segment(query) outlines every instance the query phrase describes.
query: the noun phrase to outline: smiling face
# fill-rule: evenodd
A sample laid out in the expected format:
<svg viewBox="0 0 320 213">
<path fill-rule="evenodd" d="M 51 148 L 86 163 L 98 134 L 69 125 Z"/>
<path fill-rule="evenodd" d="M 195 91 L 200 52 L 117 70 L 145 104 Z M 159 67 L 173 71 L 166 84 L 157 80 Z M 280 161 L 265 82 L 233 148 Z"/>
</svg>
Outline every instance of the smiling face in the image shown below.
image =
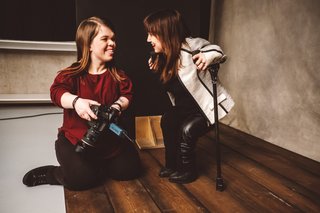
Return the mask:
<svg viewBox="0 0 320 213">
<path fill-rule="evenodd" d="M 113 59 L 116 46 L 115 39 L 115 35 L 113 31 L 109 28 L 104 25 L 100 25 L 98 31 L 98 33 L 92 41 L 90 47 L 90 52 L 91 60 L 103 63 L 111 61 Z"/>
<path fill-rule="evenodd" d="M 149 33 L 148 32 L 147 42 L 149 42 L 152 46 L 155 52 L 158 53 L 163 52 L 163 48 L 161 43 L 159 39 L 157 39 L 159 38 L 155 36 Z"/>
</svg>

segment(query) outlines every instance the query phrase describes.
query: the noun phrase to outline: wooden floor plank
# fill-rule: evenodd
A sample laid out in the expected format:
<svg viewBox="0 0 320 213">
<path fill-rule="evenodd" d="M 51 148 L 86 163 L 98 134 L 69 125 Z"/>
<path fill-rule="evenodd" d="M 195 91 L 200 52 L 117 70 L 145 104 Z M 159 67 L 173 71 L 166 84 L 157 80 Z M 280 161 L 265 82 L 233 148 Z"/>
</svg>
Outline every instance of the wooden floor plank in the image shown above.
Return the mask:
<svg viewBox="0 0 320 213">
<path fill-rule="evenodd" d="M 110 212 L 110 213 L 114 212 L 113 207 L 109 200 L 108 196 L 107 196 L 103 186 L 98 186 L 100 187 L 96 187 L 89 190 L 79 191 L 72 191 L 65 188 L 66 208 L 66 212 L 69 213 L 103 213 Z"/>
<path fill-rule="evenodd" d="M 289 206 L 293 206 L 294 208 L 299 209 L 305 212 L 320 212 L 320 201 L 316 200 L 317 196 L 311 193 L 304 188 L 297 184 L 291 181 L 276 173 L 275 173 L 253 161 L 229 149 L 224 148 L 222 151 L 222 159 L 223 163 L 229 165 L 248 177 L 252 181 L 254 181 L 263 186 L 269 190 L 271 195 L 278 199 L 282 200 L 284 202 Z M 203 148 L 209 155 L 215 156 L 215 149 L 213 143 L 207 143 L 213 140 L 205 137 L 199 142 L 199 146 Z"/>
<path fill-rule="evenodd" d="M 220 135 L 221 143 L 225 144 L 232 149 L 237 152 L 254 160 L 276 172 L 297 183 L 305 187 L 309 190 L 320 196 L 320 191 L 319 178 L 316 174 L 305 169 L 299 167 L 294 163 L 290 161 L 284 156 L 280 154 L 276 151 L 277 147 L 272 150 L 264 149 L 256 144 L 254 144 L 254 138 L 259 144 L 260 142 L 256 138 L 248 137 L 244 137 L 241 133 L 239 136 L 236 134 L 232 134 L 229 130 L 228 134 L 221 132 Z M 250 139 L 252 143 L 247 143 Z M 248 140 L 245 139 L 248 138 Z"/>
<path fill-rule="evenodd" d="M 159 178 L 158 173 L 160 169 L 160 164 L 146 151 L 141 151 L 140 154 L 141 159 L 145 167 L 145 173 L 140 179 L 141 182 L 148 191 L 153 199 L 162 212 L 207 212 L 207 210 L 189 195 L 182 189 L 180 185 L 170 183 L 165 178 Z"/>
<path fill-rule="evenodd" d="M 209 210 L 209 212 L 227 212 L 225 213 L 232 212 L 248 212 L 249 210 L 244 207 L 244 205 L 237 200 L 232 197 L 229 192 L 222 192 L 216 191 L 216 185 L 215 180 L 208 177 L 204 175 L 200 175 L 200 176 L 195 182 L 183 185 L 191 194 Z M 153 156 L 158 159 L 162 163 L 160 164 L 164 164 L 164 154 L 163 150 L 152 150 L 151 152 Z M 216 164 L 211 164 L 213 168 Z M 172 184 L 174 183 L 169 183 Z"/>
<path fill-rule="evenodd" d="M 104 185 L 115 212 L 123 213 L 138 212 L 149 212 L 156 213 L 160 212 L 159 208 L 158 208 L 150 197 L 148 193 L 138 180 L 125 181 L 121 181 L 107 180 Z"/>
<path fill-rule="evenodd" d="M 275 212 L 287 212 L 298 211 L 294 206 L 291 206 L 281 200 L 276 198 L 268 189 L 256 182 L 250 179 L 245 175 L 227 164 L 222 163 L 223 172 L 223 176 L 226 183 L 227 189 L 225 190 L 232 194 L 234 198 L 239 200 L 246 208 L 250 209 L 250 212 L 254 212 L 261 211 L 268 212 L 268 209 L 271 209 Z M 203 169 L 200 167 L 208 167 L 208 166 L 216 163 L 213 154 L 212 156 L 208 155 L 205 150 L 197 149 L 199 155 L 198 159 L 199 163 L 199 168 L 203 171 L 205 171 L 205 175 L 209 178 L 213 180 L 216 178 L 216 171 L 212 169 Z"/>
<path fill-rule="evenodd" d="M 263 150 L 276 153 L 277 155 L 284 156 L 288 161 L 290 163 L 296 167 L 298 167 L 304 170 L 306 170 L 320 177 L 320 163 L 316 161 L 303 156 L 288 150 L 275 145 L 261 139 L 253 136 L 246 133 L 223 124 L 221 124 L 220 127 L 220 131 L 222 135 L 227 136 L 236 136 L 237 141 L 234 142 L 240 143 L 243 145 L 250 145 Z"/>
</svg>

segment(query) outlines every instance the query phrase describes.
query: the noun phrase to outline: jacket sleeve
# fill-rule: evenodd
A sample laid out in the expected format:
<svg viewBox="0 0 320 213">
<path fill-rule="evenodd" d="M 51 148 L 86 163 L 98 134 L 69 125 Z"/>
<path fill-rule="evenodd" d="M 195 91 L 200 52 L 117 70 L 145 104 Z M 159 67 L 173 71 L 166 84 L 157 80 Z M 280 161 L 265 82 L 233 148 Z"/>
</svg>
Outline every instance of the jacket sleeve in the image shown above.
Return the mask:
<svg viewBox="0 0 320 213">
<path fill-rule="evenodd" d="M 193 44 L 192 47 L 192 49 L 196 50 L 200 50 L 200 52 L 204 54 L 208 62 L 208 64 L 212 64 L 217 63 L 221 60 L 224 55 L 224 54 L 221 48 L 217 45 L 212 44 L 208 41 L 204 39 L 200 38 L 195 38 L 191 40 Z"/>
</svg>

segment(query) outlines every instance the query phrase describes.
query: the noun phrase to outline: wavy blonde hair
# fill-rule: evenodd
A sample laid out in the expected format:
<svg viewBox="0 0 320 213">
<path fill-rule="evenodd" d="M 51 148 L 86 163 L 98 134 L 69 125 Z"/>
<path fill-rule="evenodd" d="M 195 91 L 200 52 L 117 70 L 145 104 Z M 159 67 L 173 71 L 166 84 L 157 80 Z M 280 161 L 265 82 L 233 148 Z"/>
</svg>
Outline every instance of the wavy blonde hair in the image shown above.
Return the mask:
<svg viewBox="0 0 320 213">
<path fill-rule="evenodd" d="M 76 35 L 77 57 L 77 61 L 70 66 L 60 71 L 63 75 L 70 76 L 79 76 L 87 71 L 91 62 L 90 55 L 90 46 L 93 40 L 97 35 L 99 31 L 99 28 L 103 25 L 115 32 L 113 25 L 109 21 L 96 17 L 90 17 L 90 18 L 83 20 L 80 24 L 77 29 Z M 120 81 L 124 79 L 118 74 L 117 69 L 115 65 L 114 59 L 111 61 L 106 63 L 106 66 L 115 80 Z"/>
</svg>

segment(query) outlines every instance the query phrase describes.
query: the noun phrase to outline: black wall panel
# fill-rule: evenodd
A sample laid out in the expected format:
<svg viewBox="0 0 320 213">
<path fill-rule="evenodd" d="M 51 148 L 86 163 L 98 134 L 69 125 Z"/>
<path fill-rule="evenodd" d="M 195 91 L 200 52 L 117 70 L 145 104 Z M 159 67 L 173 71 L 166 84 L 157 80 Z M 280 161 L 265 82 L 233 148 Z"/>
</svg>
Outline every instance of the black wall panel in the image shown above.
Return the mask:
<svg viewBox="0 0 320 213">
<path fill-rule="evenodd" d="M 0 7 L 0 39 L 17 40 L 40 41 L 74 41 L 76 26 L 76 15 L 75 0 L 1 0 Z"/>
</svg>

